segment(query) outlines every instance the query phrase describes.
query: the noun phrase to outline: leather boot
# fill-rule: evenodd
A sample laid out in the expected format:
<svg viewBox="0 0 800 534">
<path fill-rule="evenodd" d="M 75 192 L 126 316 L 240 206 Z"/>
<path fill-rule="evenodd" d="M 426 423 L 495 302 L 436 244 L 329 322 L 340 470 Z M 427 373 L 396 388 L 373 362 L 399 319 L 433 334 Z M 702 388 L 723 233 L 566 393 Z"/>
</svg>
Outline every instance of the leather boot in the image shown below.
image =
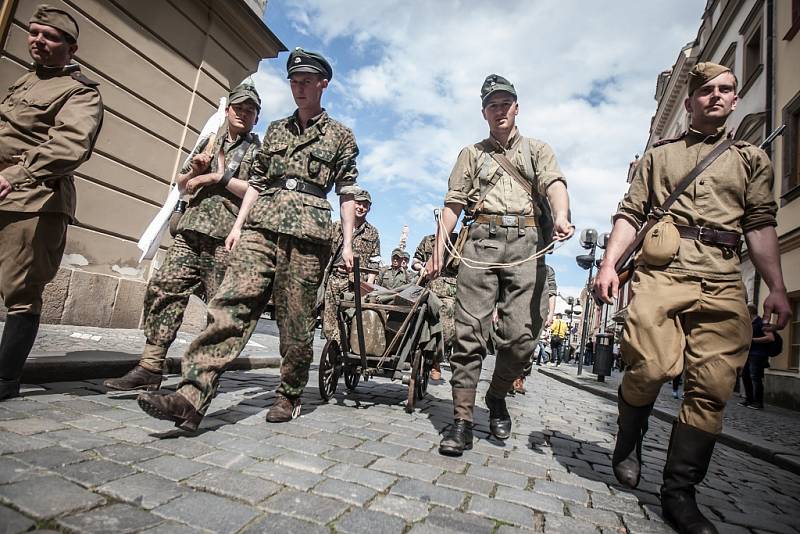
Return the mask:
<svg viewBox="0 0 800 534">
<path fill-rule="evenodd" d="M 497 439 L 504 440 L 508 439 L 511 434 L 511 430 L 512 422 L 506 406 L 506 402 L 504 397 L 495 397 L 491 392 L 487 392 L 485 399 L 486 404 L 489 411 L 489 425 L 490 431 Z"/>
<path fill-rule="evenodd" d="M 708 470 L 717 436 L 681 422 L 676 422 L 673 427 L 663 475 L 663 484 L 661 490 L 661 500 L 664 517 L 680 534 L 717 534 L 717 530 L 711 522 L 703 516 L 697 506 L 695 498 L 695 486 L 703 480 Z"/>
<path fill-rule="evenodd" d="M 9 398 L 16 397 L 19 393 L 20 381 L 25 362 L 35 341 L 39 326 L 40 316 L 32 314 L 9 314 L 6 318 L 2 338 L 0 342 L 0 401 Z"/>
<path fill-rule="evenodd" d="M 288 422 L 300 416 L 301 408 L 301 403 L 299 398 L 290 398 L 281 394 L 277 394 L 274 402 L 266 414 L 266 421 L 272 423 Z"/>
<path fill-rule="evenodd" d="M 132 391 L 137 390 L 154 391 L 159 389 L 162 381 L 162 374 L 151 371 L 137 364 L 136 366 L 122 377 L 105 380 L 103 384 L 107 389 L 118 391 Z"/>
<path fill-rule="evenodd" d="M 470 450 L 473 446 L 473 441 L 472 422 L 461 419 L 456 419 L 453 425 L 450 426 L 440 443 L 439 450 L 440 454 L 448 456 L 461 456 L 464 450 Z"/>
<path fill-rule="evenodd" d="M 186 398 L 175 392 L 169 392 L 162 390 L 154 392 L 146 392 L 139 394 L 137 401 L 141 409 L 151 416 L 157 419 L 173 421 L 177 427 L 190 432 L 196 431 L 203 417 Z"/>
<path fill-rule="evenodd" d="M 641 469 L 641 449 L 644 436 L 648 429 L 648 420 L 654 404 L 641 407 L 635 407 L 630 405 L 623 399 L 621 387 L 618 391 L 618 431 L 616 443 L 612 458 L 612 463 L 615 476 L 620 483 L 630 488 L 634 488 L 639 484 Z"/>
</svg>

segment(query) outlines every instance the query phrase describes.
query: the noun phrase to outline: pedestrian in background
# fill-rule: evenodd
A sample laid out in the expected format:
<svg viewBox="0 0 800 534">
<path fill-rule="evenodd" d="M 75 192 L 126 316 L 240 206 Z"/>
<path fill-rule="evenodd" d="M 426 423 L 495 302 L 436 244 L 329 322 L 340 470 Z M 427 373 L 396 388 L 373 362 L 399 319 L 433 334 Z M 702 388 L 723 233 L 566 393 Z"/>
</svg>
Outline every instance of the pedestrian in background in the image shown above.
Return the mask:
<svg viewBox="0 0 800 534">
<path fill-rule="evenodd" d="M 557 367 L 562 363 L 562 352 L 564 348 L 564 342 L 567 338 L 568 330 L 568 325 L 562 318 L 562 313 L 557 313 L 551 325 L 550 330 L 551 360 L 555 360 Z"/>
<path fill-rule="evenodd" d="M 765 331 L 763 320 L 758 314 L 758 309 L 756 305 L 749 303 L 748 308 L 751 317 L 752 333 L 752 339 L 746 362 L 742 370 L 741 376 L 745 394 L 745 400 L 737 404 L 757 410 L 763 410 L 764 386 L 763 380 L 765 369 L 770 367 L 769 362 L 769 355 L 766 350 L 770 344 L 774 342 L 775 336 L 772 331 Z"/>
</svg>

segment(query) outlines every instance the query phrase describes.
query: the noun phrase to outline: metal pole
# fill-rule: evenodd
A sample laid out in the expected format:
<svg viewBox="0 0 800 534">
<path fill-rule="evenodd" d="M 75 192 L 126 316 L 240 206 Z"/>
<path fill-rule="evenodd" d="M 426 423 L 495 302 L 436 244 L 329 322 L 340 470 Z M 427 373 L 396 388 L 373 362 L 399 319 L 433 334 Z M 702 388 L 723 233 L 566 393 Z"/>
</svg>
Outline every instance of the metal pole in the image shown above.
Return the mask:
<svg viewBox="0 0 800 534">
<path fill-rule="evenodd" d="M 590 301 L 591 303 L 591 284 L 593 272 L 596 247 L 592 247 L 591 256 L 592 254 L 592 262 L 590 266 L 586 287 L 586 303 L 583 310 L 583 326 L 580 340 L 578 346 L 579 350 L 578 355 L 578 366 L 577 375 L 581 375 L 583 368 L 583 354 L 584 352 L 588 328 Z"/>
</svg>

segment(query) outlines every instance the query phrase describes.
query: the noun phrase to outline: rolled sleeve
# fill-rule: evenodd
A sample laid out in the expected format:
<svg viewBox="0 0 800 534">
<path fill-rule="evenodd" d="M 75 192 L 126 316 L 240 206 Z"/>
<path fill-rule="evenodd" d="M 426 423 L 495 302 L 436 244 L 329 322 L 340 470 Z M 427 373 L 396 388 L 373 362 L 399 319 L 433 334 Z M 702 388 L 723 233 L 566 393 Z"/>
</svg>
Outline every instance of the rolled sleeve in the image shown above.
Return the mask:
<svg viewBox="0 0 800 534">
<path fill-rule="evenodd" d="M 473 183 L 473 173 L 471 163 L 472 159 L 470 153 L 469 148 L 464 148 L 460 152 L 455 165 L 451 172 L 448 182 L 448 190 L 445 197 L 445 204 L 452 203 L 464 206 L 468 204 L 469 193 Z"/>
<path fill-rule="evenodd" d="M 616 213 L 613 217 L 614 222 L 620 218 L 624 218 L 629 222 L 638 230 L 643 226 L 649 213 L 650 195 L 650 185 L 653 166 L 652 155 L 648 152 L 644 156 L 635 169 L 633 178 L 628 190 L 619 205 Z"/>
<path fill-rule="evenodd" d="M 538 190 L 540 195 L 545 196 L 548 188 L 555 182 L 560 181 L 567 185 L 567 180 L 561 170 L 554 152 L 548 144 L 543 142 L 535 140 L 531 142 L 532 146 L 532 155 L 534 168 L 536 170 L 538 181 Z"/>
<path fill-rule="evenodd" d="M 769 226 L 777 226 L 776 216 L 778 208 L 774 198 L 773 187 L 773 170 L 767 155 L 762 150 L 752 147 L 746 152 L 749 157 L 751 172 L 751 177 L 747 184 L 744 215 L 742 221 L 742 230 L 746 232 Z"/>
<path fill-rule="evenodd" d="M 355 185 L 358 177 L 358 171 L 356 161 L 359 151 L 355 138 L 350 132 L 343 141 L 335 167 L 334 181 L 336 194 L 341 195 L 348 195 L 356 193 Z"/>
<path fill-rule="evenodd" d="M 258 178 L 260 177 L 253 173 L 253 167 L 261 145 L 257 139 L 248 149 L 241 163 L 238 176 L 242 179 L 246 179 L 249 185 L 259 192 L 263 191 L 265 188 L 265 181 Z"/>
</svg>

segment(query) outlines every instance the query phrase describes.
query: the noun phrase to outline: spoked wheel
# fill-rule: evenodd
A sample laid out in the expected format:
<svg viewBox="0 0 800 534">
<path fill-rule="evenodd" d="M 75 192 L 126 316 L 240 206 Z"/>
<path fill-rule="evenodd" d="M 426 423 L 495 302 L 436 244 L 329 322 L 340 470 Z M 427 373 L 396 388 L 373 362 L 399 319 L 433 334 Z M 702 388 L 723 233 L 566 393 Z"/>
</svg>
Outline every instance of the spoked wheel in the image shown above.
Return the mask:
<svg viewBox="0 0 800 534">
<path fill-rule="evenodd" d="M 417 400 L 423 399 L 426 394 L 428 385 L 430 372 L 432 365 L 428 363 L 428 360 L 422 355 L 422 362 L 420 366 L 420 372 L 415 381 L 415 392 Z"/>
<path fill-rule="evenodd" d="M 424 367 L 424 358 L 420 350 L 415 350 L 414 357 L 412 363 L 410 379 L 408 385 L 408 395 L 405 410 L 408 413 L 412 413 L 414 410 L 415 401 L 420 398 L 419 390 L 420 384 L 425 384 L 424 387 L 427 388 L 427 377 L 422 378 L 422 370 Z"/>
<path fill-rule="evenodd" d="M 352 391 L 355 390 L 360 381 L 360 377 L 361 375 L 357 372 L 355 367 L 348 367 L 350 366 L 344 368 L 343 372 L 345 384 L 348 390 Z"/>
<path fill-rule="evenodd" d="M 326 401 L 330 399 L 335 393 L 337 388 L 339 377 L 339 362 L 341 353 L 337 340 L 328 340 L 324 347 L 320 358 L 319 375 L 319 389 L 321 398 Z"/>
</svg>

